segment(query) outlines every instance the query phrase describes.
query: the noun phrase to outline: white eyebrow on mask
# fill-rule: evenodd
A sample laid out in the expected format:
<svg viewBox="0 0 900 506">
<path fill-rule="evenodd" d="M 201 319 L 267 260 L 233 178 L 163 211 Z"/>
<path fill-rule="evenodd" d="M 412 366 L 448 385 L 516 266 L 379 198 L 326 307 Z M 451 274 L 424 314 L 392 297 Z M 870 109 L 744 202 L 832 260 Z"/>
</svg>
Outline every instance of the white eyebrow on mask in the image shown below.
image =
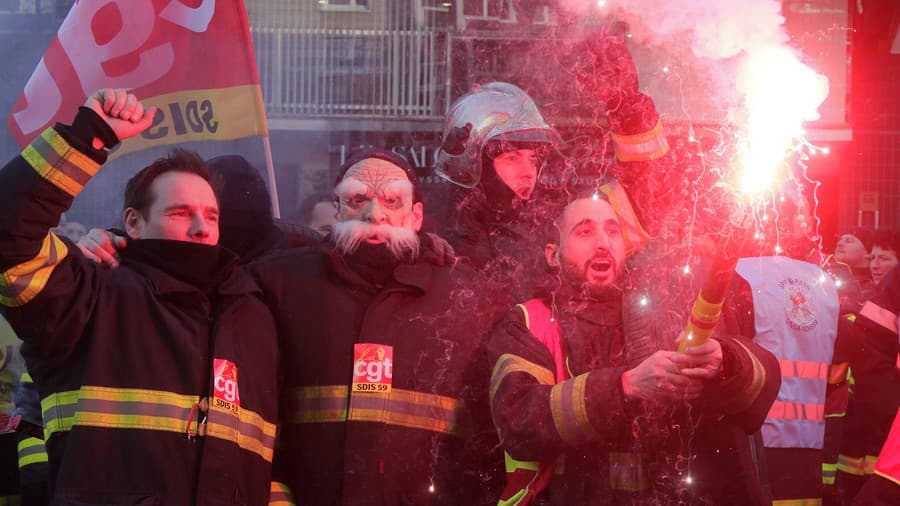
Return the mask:
<svg viewBox="0 0 900 506">
<path fill-rule="evenodd" d="M 370 186 L 354 178 L 343 179 L 336 187 L 334 191 L 336 195 L 342 198 L 347 198 L 359 195 L 368 195 L 371 190 Z"/>
<path fill-rule="evenodd" d="M 381 184 L 376 190 L 381 197 L 398 197 L 405 198 L 411 196 L 413 191 L 413 184 L 407 179 L 392 179 Z"/>
</svg>

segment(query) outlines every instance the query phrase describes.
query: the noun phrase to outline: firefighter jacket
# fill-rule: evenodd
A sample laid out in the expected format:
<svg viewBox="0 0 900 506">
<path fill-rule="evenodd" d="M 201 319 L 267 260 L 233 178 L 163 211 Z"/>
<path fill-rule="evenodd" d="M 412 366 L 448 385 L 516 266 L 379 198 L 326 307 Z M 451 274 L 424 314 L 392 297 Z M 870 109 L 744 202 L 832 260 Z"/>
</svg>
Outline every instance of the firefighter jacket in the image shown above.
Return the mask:
<svg viewBox="0 0 900 506">
<path fill-rule="evenodd" d="M 864 506 L 888 506 L 900 503 L 900 409 L 898 409 L 886 441 L 879 455 L 874 470 L 874 476 L 867 482 L 860 492 L 854 499 L 853 504 Z"/>
<path fill-rule="evenodd" d="M 262 505 L 268 501 L 277 412 L 277 352 L 273 318 L 259 297 L 259 289 L 247 273 L 233 267 L 237 257 L 221 248 L 177 241 L 133 240 L 123 252 L 122 267 L 110 271 L 85 259 L 74 244 L 48 232 L 106 158 L 84 140 L 111 134 L 86 127 L 85 121 L 109 129 L 95 114 L 83 107 L 71 128 L 59 125 L 46 131 L 0 171 L 0 301 L 5 316 L 24 342 L 23 354 L 42 398 L 43 421 L 55 504 L 216 504 Z M 190 268 L 206 282 L 190 282 L 179 265 Z"/>
<path fill-rule="evenodd" d="M 674 343 L 656 335 L 659 308 L 652 309 L 652 304 L 632 305 L 639 299 L 618 295 L 595 299 L 573 298 L 557 292 L 553 297 L 533 299 L 517 306 L 494 330 L 487 349 L 494 364 L 490 391 L 492 412 L 506 453 L 507 483 L 500 505 L 551 504 L 664 504 L 711 500 L 716 504 L 766 504 L 766 499 L 752 469 L 747 434 L 757 430 L 778 388 L 777 364 L 770 353 L 742 339 L 721 339 L 724 359 L 722 377 L 710 382 L 703 400 L 693 407 L 698 426 L 691 425 L 687 406 L 682 403 L 646 403 L 624 398 L 620 376 L 658 349 L 673 349 Z M 701 486 L 684 486 L 688 477 Z M 682 446 L 687 439 L 694 442 L 690 449 Z"/>
<path fill-rule="evenodd" d="M 275 461 L 276 480 L 286 485 L 300 505 L 331 505 L 480 504 L 476 496 L 498 488 L 502 475 L 502 455 L 497 454 L 495 483 L 479 466 L 497 445 L 486 404 L 489 369 L 480 344 L 493 318 L 482 302 L 487 297 L 467 267 L 456 263 L 446 243 L 432 235 L 421 235 L 421 253 L 416 261 L 371 267 L 374 281 L 356 263 L 366 254 L 342 255 L 329 241 L 319 246 L 275 254 L 253 266 L 278 322 L 285 387 L 282 395 L 281 426 Z M 278 495 L 287 502 L 286 490 Z"/>
<path fill-rule="evenodd" d="M 823 269 L 833 277 L 840 301 L 840 308 L 841 314 L 857 314 L 864 302 L 874 293 L 875 285 L 869 268 L 852 268 L 847 264 L 836 260 L 833 255 L 829 255 L 820 265 Z"/>
<path fill-rule="evenodd" d="M 766 447 L 781 448 L 823 448 L 824 428 L 825 395 L 837 331 L 839 312 L 838 296 L 831 278 L 815 264 L 778 256 L 740 259 L 735 271 L 747 284 L 751 296 L 754 330 L 754 342 L 769 350 L 779 359 L 782 381 L 777 400 L 771 408 L 762 429 L 763 440 Z"/>
<path fill-rule="evenodd" d="M 850 358 L 850 368 L 855 384 L 848 406 L 844 424 L 844 431 L 838 463 L 838 479 L 847 478 L 868 476 L 873 473 L 878 453 L 886 438 L 896 411 L 900 405 L 900 370 L 897 366 L 900 349 L 898 342 L 897 316 L 900 312 L 900 274 L 895 267 L 879 284 L 873 297 L 863 305 L 853 325 L 853 347 Z"/>
</svg>

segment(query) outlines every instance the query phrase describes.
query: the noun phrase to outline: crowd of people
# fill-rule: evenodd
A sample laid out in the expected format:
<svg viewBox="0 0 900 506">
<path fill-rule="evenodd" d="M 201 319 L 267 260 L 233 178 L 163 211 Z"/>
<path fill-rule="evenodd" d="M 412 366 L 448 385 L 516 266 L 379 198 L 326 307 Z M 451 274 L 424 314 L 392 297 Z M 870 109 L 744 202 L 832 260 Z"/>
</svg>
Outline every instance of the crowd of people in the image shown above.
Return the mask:
<svg viewBox="0 0 900 506">
<path fill-rule="evenodd" d="M 0 301 L 3 317 L 20 339 L 30 381 L 19 382 L 17 416 L 21 504 L 475 505 L 738 504 L 890 503 L 898 494 L 897 444 L 882 451 L 900 401 L 897 363 L 898 237 L 889 231 L 856 229 L 842 237 L 833 257 L 770 255 L 772 243 L 747 243 L 738 232 L 706 231 L 716 255 L 739 256 L 724 302 L 697 298 L 702 271 L 711 265 L 671 229 L 667 181 L 679 177 L 667 164 L 668 145 L 652 100 L 638 90 L 636 73 L 622 41 L 611 41 L 610 57 L 585 72 L 612 84 L 590 85 L 609 121 L 617 160 L 594 185 L 542 191 L 537 183 L 541 171 L 565 165 L 556 134 L 527 93 L 509 83 L 488 83 L 459 98 L 449 111 L 437 170 L 461 189 L 452 219 L 438 232 L 423 229 L 427 211 L 418 177 L 407 160 L 384 148 L 356 152 L 338 169 L 332 195 L 312 198 L 304 210 L 314 228 L 273 221 L 267 189 L 255 169 L 238 155 L 206 160 L 179 149 L 137 173 L 126 185 L 121 230 L 92 230 L 77 245 L 51 231 L 107 157 L 107 150 L 149 127 L 155 112 L 125 90 L 101 89 L 78 111 L 71 125 L 56 124 L 0 170 Z M 774 230 L 773 235 L 793 254 L 813 245 L 807 231 Z M 709 340 L 692 342 L 684 323 L 700 314 L 695 323 L 718 321 Z"/>
</svg>

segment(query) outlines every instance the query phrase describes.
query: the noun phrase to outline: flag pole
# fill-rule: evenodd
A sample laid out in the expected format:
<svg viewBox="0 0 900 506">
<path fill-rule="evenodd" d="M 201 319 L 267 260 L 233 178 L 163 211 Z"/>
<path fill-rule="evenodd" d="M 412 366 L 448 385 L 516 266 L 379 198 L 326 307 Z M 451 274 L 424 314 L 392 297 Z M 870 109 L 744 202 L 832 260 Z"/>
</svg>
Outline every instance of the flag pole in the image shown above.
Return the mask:
<svg viewBox="0 0 900 506">
<path fill-rule="evenodd" d="M 269 186 L 269 190 L 271 198 L 273 217 L 277 219 L 281 218 L 277 189 L 270 143 L 268 135 L 262 136 L 266 161 L 266 172 Z"/>
</svg>

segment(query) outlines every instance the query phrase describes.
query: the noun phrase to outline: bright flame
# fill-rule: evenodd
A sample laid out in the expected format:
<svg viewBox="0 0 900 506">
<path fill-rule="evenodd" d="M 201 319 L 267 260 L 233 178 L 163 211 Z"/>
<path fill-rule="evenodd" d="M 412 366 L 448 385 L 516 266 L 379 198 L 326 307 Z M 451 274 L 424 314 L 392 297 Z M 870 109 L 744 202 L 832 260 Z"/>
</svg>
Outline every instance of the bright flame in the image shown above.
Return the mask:
<svg viewBox="0 0 900 506">
<path fill-rule="evenodd" d="M 766 50 L 758 50 L 747 54 L 741 65 L 738 75 L 738 90 L 745 96 L 746 118 L 746 127 L 739 150 L 740 165 L 743 171 L 741 188 L 745 193 L 753 195 L 768 189 L 775 181 L 779 167 L 783 161 L 787 152 L 802 134 L 802 122 L 818 119 L 817 109 L 829 93 L 827 79 L 802 63 L 791 48 L 774 46 Z"/>
</svg>

